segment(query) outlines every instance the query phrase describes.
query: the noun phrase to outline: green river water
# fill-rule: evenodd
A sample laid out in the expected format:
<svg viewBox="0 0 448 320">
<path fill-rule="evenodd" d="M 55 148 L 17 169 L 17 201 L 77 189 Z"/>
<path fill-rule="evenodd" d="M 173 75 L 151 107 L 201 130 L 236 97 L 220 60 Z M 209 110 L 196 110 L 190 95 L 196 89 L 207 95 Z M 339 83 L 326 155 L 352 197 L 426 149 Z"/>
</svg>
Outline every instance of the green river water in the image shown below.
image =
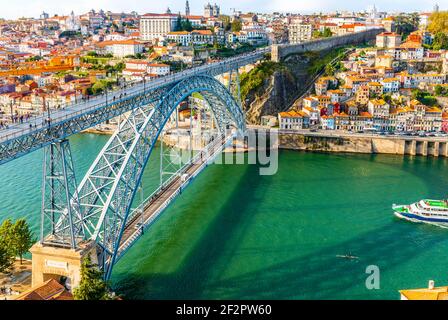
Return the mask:
<svg viewBox="0 0 448 320">
<path fill-rule="evenodd" d="M 391 203 L 409 203 L 426 197 L 438 199 L 446 198 L 448 190 L 447 159 L 382 155 L 331 154 L 279 151 L 279 171 L 274 176 L 260 176 L 257 165 L 212 165 L 197 177 L 194 183 L 187 188 L 115 266 L 111 282 L 114 289 L 126 299 L 399 299 L 398 289 L 425 287 L 429 279 L 435 280 L 437 285 L 448 285 L 448 229 L 400 220 L 392 216 Z M 26 217 L 37 234 L 39 229 L 42 151 L 37 151 L 27 156 L 13 161 L 0 167 L 0 219 Z M 72 148 L 79 181 L 108 137 L 88 134 L 71 137 Z M 146 195 L 159 180 L 157 149 L 147 168 L 143 182 Z M 371 264 L 380 268 L 380 290 L 368 290 L 365 285 L 366 269 Z M 359 256 L 357 260 L 344 259 L 336 256 L 348 254 Z"/>
</svg>

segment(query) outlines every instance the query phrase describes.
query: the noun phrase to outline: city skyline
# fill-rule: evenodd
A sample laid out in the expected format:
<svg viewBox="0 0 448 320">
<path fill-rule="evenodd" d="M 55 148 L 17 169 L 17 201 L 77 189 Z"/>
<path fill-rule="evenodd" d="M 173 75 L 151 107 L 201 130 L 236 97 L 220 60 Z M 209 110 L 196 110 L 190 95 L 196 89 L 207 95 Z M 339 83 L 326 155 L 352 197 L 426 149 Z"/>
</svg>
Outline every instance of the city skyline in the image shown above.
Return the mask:
<svg viewBox="0 0 448 320">
<path fill-rule="evenodd" d="M 319 0 L 303 2 L 298 2 L 294 0 L 247 0 L 243 2 L 234 0 L 223 1 L 209 1 L 212 3 L 217 3 L 221 8 L 223 14 L 229 14 L 233 9 L 245 12 L 251 11 L 260 12 L 283 12 L 304 13 L 346 11 L 353 11 L 357 12 L 365 10 L 374 5 L 380 11 L 397 12 L 406 11 L 410 8 L 414 11 L 431 11 L 436 2 L 442 10 L 448 10 L 448 0 L 442 0 L 431 2 L 424 2 L 417 0 L 398 0 L 393 2 L 385 0 L 378 0 L 374 1 L 366 0 L 349 0 L 341 4 L 328 0 Z M 19 4 L 10 3 L 5 0 L 0 0 L 2 8 L 1 18 L 12 19 L 23 17 L 37 17 L 44 11 L 48 13 L 52 16 L 56 14 L 60 15 L 64 14 L 68 14 L 73 11 L 77 14 L 84 13 L 92 9 L 116 12 L 128 12 L 135 11 L 141 14 L 149 12 L 164 12 L 169 7 L 172 12 L 179 12 L 184 13 L 185 9 L 185 0 L 171 0 L 161 3 L 143 3 L 139 0 L 129 0 L 125 2 L 116 0 L 96 0 L 95 2 L 84 0 L 80 0 L 75 3 L 67 0 L 25 0 Z M 190 0 L 191 14 L 202 14 L 204 6 L 208 0 Z"/>
</svg>

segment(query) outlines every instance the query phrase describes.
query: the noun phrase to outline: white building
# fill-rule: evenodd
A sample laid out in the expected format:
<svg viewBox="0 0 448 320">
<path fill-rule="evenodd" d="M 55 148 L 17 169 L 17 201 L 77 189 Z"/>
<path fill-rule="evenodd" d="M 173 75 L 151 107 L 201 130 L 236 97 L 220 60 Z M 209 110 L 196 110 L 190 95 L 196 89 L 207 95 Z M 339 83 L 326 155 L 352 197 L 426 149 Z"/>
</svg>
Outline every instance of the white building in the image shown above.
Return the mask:
<svg viewBox="0 0 448 320">
<path fill-rule="evenodd" d="M 156 63 L 152 63 L 146 60 L 130 60 L 126 62 L 126 66 L 123 72 L 123 76 L 129 79 L 136 80 L 141 80 L 144 78 L 148 79 L 157 77 L 165 75 L 170 73 L 170 66 L 166 64 Z"/>
<path fill-rule="evenodd" d="M 311 40 L 313 28 L 311 24 L 295 23 L 289 25 L 288 29 L 289 33 L 289 43 L 293 44 L 300 43 L 306 41 Z"/>
<path fill-rule="evenodd" d="M 400 80 L 397 78 L 387 78 L 380 81 L 380 82 L 383 86 L 383 92 L 386 93 L 392 92 L 396 92 L 399 90 L 400 86 Z"/>
<path fill-rule="evenodd" d="M 162 14 L 157 14 L 149 13 L 140 17 L 140 35 L 142 39 L 148 41 L 152 41 L 155 39 L 164 39 L 167 34 L 174 31 L 177 19 L 177 15 L 168 13 Z"/>
<path fill-rule="evenodd" d="M 104 47 L 104 51 L 107 53 L 111 53 L 114 57 L 122 58 L 131 55 L 135 55 L 139 53 L 142 53 L 144 49 L 144 45 L 138 41 L 134 40 L 125 40 L 121 41 L 106 41 L 97 45 L 100 47 Z"/>
</svg>

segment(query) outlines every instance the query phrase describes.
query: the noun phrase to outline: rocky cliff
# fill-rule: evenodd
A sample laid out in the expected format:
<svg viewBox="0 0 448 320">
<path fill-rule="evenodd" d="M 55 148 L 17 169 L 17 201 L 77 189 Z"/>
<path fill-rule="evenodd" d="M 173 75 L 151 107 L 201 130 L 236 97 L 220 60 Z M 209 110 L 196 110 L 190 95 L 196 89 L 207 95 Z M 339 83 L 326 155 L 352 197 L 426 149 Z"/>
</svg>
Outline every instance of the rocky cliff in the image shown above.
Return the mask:
<svg viewBox="0 0 448 320">
<path fill-rule="evenodd" d="M 245 109 L 247 119 L 250 124 L 260 124 L 261 116 L 268 115 L 272 115 L 276 116 L 279 112 L 284 111 L 289 108 L 300 95 L 303 94 L 310 82 L 318 71 L 320 71 L 320 64 L 329 52 L 308 52 L 300 54 L 287 56 L 281 63 L 269 62 L 263 62 L 248 73 L 243 75 L 241 79 L 243 108 Z"/>
<path fill-rule="evenodd" d="M 284 106 L 289 105 L 293 98 L 297 89 L 296 81 L 295 80 L 291 73 L 285 70 L 280 71 L 276 71 L 269 77 L 263 80 L 263 84 L 256 90 L 250 91 L 245 100 L 250 102 L 246 108 L 247 121 L 252 124 L 259 124 L 262 115 L 273 115 L 278 113 Z"/>
</svg>

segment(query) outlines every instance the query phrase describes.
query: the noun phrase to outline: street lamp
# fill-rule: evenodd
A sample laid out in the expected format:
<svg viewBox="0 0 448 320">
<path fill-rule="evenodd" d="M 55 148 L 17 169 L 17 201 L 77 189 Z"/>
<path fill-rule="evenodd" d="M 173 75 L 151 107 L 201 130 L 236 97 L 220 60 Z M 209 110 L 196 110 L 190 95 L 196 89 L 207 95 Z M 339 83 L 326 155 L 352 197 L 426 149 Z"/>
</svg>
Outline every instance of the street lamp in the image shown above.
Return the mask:
<svg viewBox="0 0 448 320">
<path fill-rule="evenodd" d="M 47 118 L 48 126 L 49 128 L 50 126 L 50 118 L 51 120 L 50 113 L 50 109 L 48 101 L 46 104 L 48 119 Z"/>
<path fill-rule="evenodd" d="M 11 119 L 11 123 L 13 123 L 13 102 L 11 99 L 10 104 L 10 111 Z"/>
</svg>

